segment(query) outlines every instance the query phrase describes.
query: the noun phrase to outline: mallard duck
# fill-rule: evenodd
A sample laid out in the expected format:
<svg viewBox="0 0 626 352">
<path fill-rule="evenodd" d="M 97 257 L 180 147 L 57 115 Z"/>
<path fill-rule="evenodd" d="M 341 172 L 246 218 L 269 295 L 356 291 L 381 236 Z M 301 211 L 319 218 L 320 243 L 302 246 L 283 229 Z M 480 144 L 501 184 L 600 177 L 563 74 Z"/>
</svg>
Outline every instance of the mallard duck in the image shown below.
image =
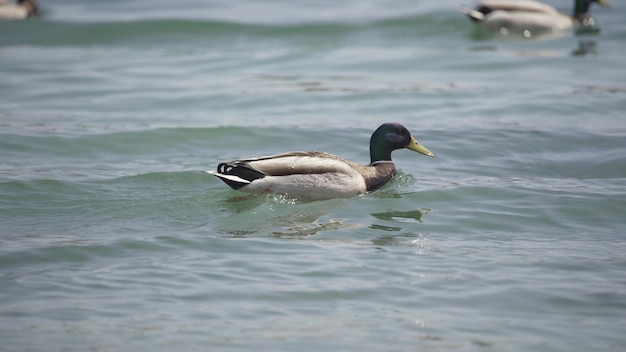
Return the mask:
<svg viewBox="0 0 626 352">
<path fill-rule="evenodd" d="M 257 194 L 266 193 L 277 193 L 304 200 L 317 200 L 335 198 L 348 198 L 377 190 L 395 176 L 396 170 L 391 158 L 391 152 L 397 149 L 406 148 L 434 158 L 434 154 L 416 140 L 404 126 L 396 123 L 384 123 L 372 135 L 370 141 L 370 165 L 355 164 L 328 153 L 311 151 L 299 151 L 249 159 L 236 160 L 220 163 L 215 171 L 206 171 L 218 177 L 233 189 Z"/>
<path fill-rule="evenodd" d="M 602 6 L 610 6 L 607 0 L 574 0 L 574 8 L 572 16 L 558 12 L 554 7 L 532 0 L 517 1 L 513 0 L 477 0 L 477 6 L 474 10 L 461 5 L 460 11 L 468 16 L 472 21 L 489 30 L 498 31 L 503 34 L 520 33 L 526 37 L 549 32 L 563 31 L 579 25 L 589 27 L 595 26 L 595 22 L 589 13 L 590 5 L 595 2 Z"/>
<path fill-rule="evenodd" d="M 8 0 L 0 0 L 0 19 L 24 19 L 31 16 L 39 14 L 39 9 L 38 4 L 36 0 L 19 0 L 15 3 Z"/>
</svg>

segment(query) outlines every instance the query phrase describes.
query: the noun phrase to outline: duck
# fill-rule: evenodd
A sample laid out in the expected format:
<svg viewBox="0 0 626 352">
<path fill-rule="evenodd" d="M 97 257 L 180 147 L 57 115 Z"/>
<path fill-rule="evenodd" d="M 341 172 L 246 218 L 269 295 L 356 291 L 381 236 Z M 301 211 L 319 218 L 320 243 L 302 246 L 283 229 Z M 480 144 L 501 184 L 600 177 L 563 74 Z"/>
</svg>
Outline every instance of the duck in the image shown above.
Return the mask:
<svg viewBox="0 0 626 352">
<path fill-rule="evenodd" d="M 315 151 L 297 151 L 255 158 L 236 160 L 219 163 L 215 171 L 211 170 L 206 172 L 216 176 L 233 189 L 254 194 L 272 193 L 285 195 L 292 198 L 310 201 L 337 198 L 348 198 L 373 192 L 391 180 L 396 173 L 396 169 L 391 157 L 392 151 L 405 148 L 434 158 L 433 153 L 417 141 L 403 125 L 396 123 L 384 123 L 375 130 L 370 139 L 370 163 L 366 165 L 357 164 L 328 153 Z"/>
<path fill-rule="evenodd" d="M 14 20 L 25 19 L 32 16 L 39 14 L 39 8 L 38 4 L 36 0 L 18 0 L 17 2 L 13 2 L 8 0 L 0 0 L 0 19 Z"/>
<path fill-rule="evenodd" d="M 611 6 L 607 0 L 574 0 L 574 7 L 572 16 L 558 12 L 554 7 L 534 0 L 477 0 L 477 7 L 473 9 L 461 6 L 459 10 L 479 26 L 491 31 L 497 31 L 505 35 L 512 33 L 520 33 L 525 37 L 529 37 L 547 33 L 561 32 L 576 26 L 591 28 L 595 27 L 595 21 L 589 12 L 592 2 L 605 7 Z"/>
</svg>

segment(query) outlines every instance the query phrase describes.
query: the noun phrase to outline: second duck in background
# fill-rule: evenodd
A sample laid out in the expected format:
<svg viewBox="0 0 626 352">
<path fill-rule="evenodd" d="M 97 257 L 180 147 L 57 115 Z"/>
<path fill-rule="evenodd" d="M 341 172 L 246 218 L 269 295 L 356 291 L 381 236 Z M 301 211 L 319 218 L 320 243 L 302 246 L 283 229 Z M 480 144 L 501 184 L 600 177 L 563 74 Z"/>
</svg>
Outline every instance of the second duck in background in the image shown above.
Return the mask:
<svg viewBox="0 0 626 352">
<path fill-rule="evenodd" d="M 477 6 L 473 9 L 461 5 L 460 11 L 466 15 L 477 25 L 490 31 L 506 35 L 514 35 L 528 38 L 536 36 L 561 32 L 578 26 L 595 28 L 596 23 L 589 13 L 591 5 L 595 2 L 602 6 L 609 7 L 608 0 L 575 0 L 572 15 L 561 13 L 551 6 L 534 0 L 476 0 Z"/>
</svg>

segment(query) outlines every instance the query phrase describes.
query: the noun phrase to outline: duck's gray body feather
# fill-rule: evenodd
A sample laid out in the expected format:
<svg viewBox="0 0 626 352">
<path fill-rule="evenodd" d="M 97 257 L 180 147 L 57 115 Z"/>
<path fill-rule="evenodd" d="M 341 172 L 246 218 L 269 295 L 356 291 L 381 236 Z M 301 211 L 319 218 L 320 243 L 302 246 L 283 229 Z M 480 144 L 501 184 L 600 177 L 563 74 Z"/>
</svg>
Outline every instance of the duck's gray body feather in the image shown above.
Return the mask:
<svg viewBox="0 0 626 352">
<path fill-rule="evenodd" d="M 365 166 L 356 164 L 345 160 L 331 154 L 320 152 L 292 152 L 251 159 L 235 160 L 219 164 L 217 171 L 207 171 L 219 177 L 230 186 L 235 189 L 252 193 L 284 193 L 297 198 L 302 198 L 310 200 L 351 197 L 369 192 L 378 188 L 388 181 L 395 173 L 395 168 L 392 162 L 380 162 Z"/>
</svg>

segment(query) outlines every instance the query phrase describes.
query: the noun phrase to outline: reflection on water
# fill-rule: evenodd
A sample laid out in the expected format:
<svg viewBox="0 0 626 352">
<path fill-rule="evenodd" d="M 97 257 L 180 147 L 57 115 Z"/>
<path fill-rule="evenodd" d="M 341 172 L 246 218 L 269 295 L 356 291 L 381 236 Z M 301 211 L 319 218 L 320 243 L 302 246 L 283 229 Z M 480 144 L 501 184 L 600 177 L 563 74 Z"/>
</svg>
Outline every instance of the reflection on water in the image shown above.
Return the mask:
<svg viewBox="0 0 626 352">
<path fill-rule="evenodd" d="M 584 56 L 588 54 L 597 54 L 597 49 L 596 51 L 597 44 L 595 41 L 591 40 L 586 40 L 588 41 L 579 41 L 578 43 L 578 47 L 572 51 L 571 55 L 574 56 Z"/>
<path fill-rule="evenodd" d="M 401 230 L 403 228 L 399 227 L 389 226 L 377 224 L 372 224 L 371 223 L 370 228 L 376 230 L 387 231 L 396 232 Z"/>
<path fill-rule="evenodd" d="M 318 202 L 306 203 L 298 204 L 297 207 L 282 204 L 275 206 L 272 210 L 279 213 L 285 212 L 268 220 L 275 227 L 279 227 L 270 232 L 272 236 L 281 237 L 306 237 L 316 235 L 324 232 L 345 229 L 365 227 L 361 224 L 349 223 L 340 219 L 319 220 L 323 217 L 336 212 L 345 206 L 346 201 L 341 199 Z"/>
<path fill-rule="evenodd" d="M 372 240 L 372 243 L 377 246 L 383 247 L 398 246 L 405 246 L 414 247 L 418 249 L 416 254 L 424 254 L 431 249 L 430 245 L 428 243 L 428 236 L 423 234 L 403 233 L 405 234 L 393 235 L 383 235 L 376 238 Z"/>
<path fill-rule="evenodd" d="M 340 220 L 330 220 L 326 222 L 314 222 L 308 223 L 304 222 L 300 223 L 295 222 L 287 225 L 280 230 L 272 231 L 270 235 L 277 237 L 292 237 L 299 238 L 311 236 L 328 231 L 362 227 L 361 225 L 355 224 L 347 224 Z"/>
<path fill-rule="evenodd" d="M 418 254 L 423 253 L 423 250 L 428 249 L 426 242 L 426 236 L 419 233 L 411 233 L 406 232 L 398 234 L 386 234 L 378 237 L 372 240 L 373 244 L 380 246 L 415 246 L 419 249 Z M 416 210 L 406 211 L 390 211 L 370 214 L 376 219 L 387 222 L 400 223 L 404 224 L 409 223 L 421 223 L 424 215 L 429 213 L 432 209 L 424 208 L 420 208 Z M 395 232 L 406 231 L 406 226 L 393 226 L 389 224 L 374 223 L 370 225 L 371 229 L 389 232 Z"/>
<path fill-rule="evenodd" d="M 585 35 L 595 35 L 600 34 L 601 30 L 596 24 L 594 18 L 589 18 L 591 19 L 587 19 L 592 22 L 590 23 L 576 27 L 575 32 L 576 36 Z"/>
<path fill-rule="evenodd" d="M 289 204 L 270 196 L 251 199 L 242 199 L 236 202 L 223 202 L 224 210 L 232 214 L 221 219 L 218 225 L 220 233 L 236 236 L 253 236 L 260 233 L 268 233 L 272 236 L 302 238 L 339 230 L 362 228 L 396 233 L 407 230 L 405 224 L 422 223 L 424 215 L 429 213 L 431 209 L 426 208 L 404 211 L 391 211 L 372 213 L 373 221 L 359 221 L 337 218 L 328 218 L 329 214 L 337 213 L 350 202 L 346 200 L 332 200 L 320 202 Z"/>
<path fill-rule="evenodd" d="M 501 39 L 512 40 L 519 40 L 538 39 L 543 40 L 561 37 L 566 33 L 563 31 L 557 31 L 550 29 L 537 28 L 531 29 L 520 27 L 502 27 L 498 30 L 489 29 L 479 26 L 474 26 L 471 36 L 476 40 L 480 41 L 485 40 Z"/>
<path fill-rule="evenodd" d="M 340 219 L 321 219 L 326 215 L 336 212 L 345 205 L 345 200 L 341 199 L 318 202 L 301 203 L 285 196 L 272 194 L 252 197 L 243 197 L 234 201 L 232 199 L 221 204 L 224 211 L 231 213 L 219 221 L 219 232 L 235 236 L 252 236 L 257 234 L 268 233 L 272 236 L 281 237 L 301 238 L 315 235 L 329 231 L 344 229 L 365 227 L 361 224 L 348 223 Z"/>
<path fill-rule="evenodd" d="M 557 30 L 541 28 L 509 27 L 503 27 L 498 30 L 487 29 L 481 26 L 474 26 L 471 36 L 476 40 L 506 39 L 517 40 L 534 39 L 545 40 L 558 38 L 563 36 L 569 31 L 565 30 Z M 594 20 L 589 18 L 590 23 L 575 27 L 574 32 L 575 36 L 598 35 L 602 30 L 596 25 Z"/>
<path fill-rule="evenodd" d="M 380 220 L 398 222 L 402 223 L 418 221 L 416 222 L 422 222 L 422 216 L 429 213 L 432 209 L 424 208 L 419 208 L 421 209 L 410 211 L 392 211 L 380 213 L 372 213 L 371 215 L 376 218 Z"/>
</svg>

